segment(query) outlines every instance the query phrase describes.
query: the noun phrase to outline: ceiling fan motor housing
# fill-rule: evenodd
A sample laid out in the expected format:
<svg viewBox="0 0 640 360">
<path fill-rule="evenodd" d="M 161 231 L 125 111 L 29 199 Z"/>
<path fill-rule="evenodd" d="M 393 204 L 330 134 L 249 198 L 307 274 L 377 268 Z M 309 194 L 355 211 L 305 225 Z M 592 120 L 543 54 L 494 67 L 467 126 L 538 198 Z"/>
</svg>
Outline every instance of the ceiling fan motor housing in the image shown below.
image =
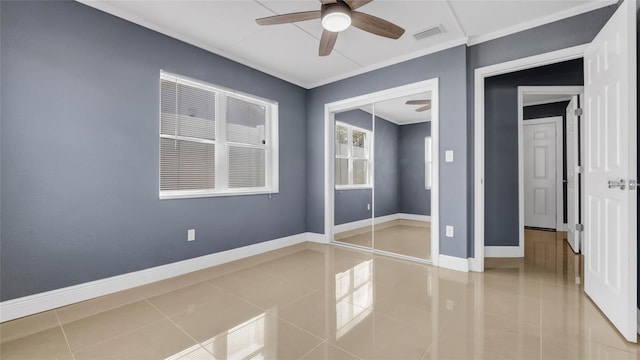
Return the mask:
<svg viewBox="0 0 640 360">
<path fill-rule="evenodd" d="M 342 1 L 338 1 L 334 3 L 324 4 L 321 9 L 321 18 L 324 29 L 334 32 L 339 32 L 348 28 L 351 24 L 351 9 L 348 4 Z"/>
</svg>

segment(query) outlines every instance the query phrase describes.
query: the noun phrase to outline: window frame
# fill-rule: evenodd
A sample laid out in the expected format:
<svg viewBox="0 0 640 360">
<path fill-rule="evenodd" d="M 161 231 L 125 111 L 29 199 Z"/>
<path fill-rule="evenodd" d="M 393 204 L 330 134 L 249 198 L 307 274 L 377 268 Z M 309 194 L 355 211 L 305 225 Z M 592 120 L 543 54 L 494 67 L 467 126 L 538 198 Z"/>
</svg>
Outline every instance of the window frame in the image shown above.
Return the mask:
<svg viewBox="0 0 640 360">
<path fill-rule="evenodd" d="M 199 198 L 210 197 L 249 195 L 271 195 L 279 192 L 279 105 L 276 101 L 245 93 L 239 91 L 183 76 L 161 70 L 159 80 L 158 133 L 158 184 L 159 200 L 172 199 Z M 197 138 L 174 135 L 162 134 L 162 81 L 172 81 L 215 93 L 215 140 Z M 215 188 L 191 190 L 161 190 L 161 168 L 162 154 L 161 141 L 164 138 L 212 144 L 215 146 Z M 262 146 L 235 142 L 228 142 L 226 130 L 227 121 L 226 114 L 228 96 L 251 103 L 265 106 L 265 140 L 266 144 Z M 265 187 L 228 188 L 229 166 L 228 155 L 230 146 L 265 150 Z"/>
<path fill-rule="evenodd" d="M 347 149 L 347 156 L 337 154 L 337 151 L 334 150 L 334 167 L 337 159 L 347 159 L 348 165 L 348 175 L 349 185 L 339 185 L 335 183 L 335 173 L 334 176 L 334 185 L 336 190 L 373 189 L 373 181 L 372 156 L 373 132 L 369 130 L 340 121 L 335 121 L 334 134 L 334 143 L 337 143 L 337 135 L 338 127 L 341 126 L 347 128 L 347 136 L 349 140 Z M 353 166 L 354 160 L 367 160 L 367 184 L 353 184 Z M 353 157 L 353 139 L 352 137 L 353 129 L 365 133 L 365 157 Z M 337 149 L 336 145 L 333 149 Z"/>
<path fill-rule="evenodd" d="M 433 186 L 433 144 L 431 135 L 425 137 L 425 190 L 431 190 Z"/>
</svg>

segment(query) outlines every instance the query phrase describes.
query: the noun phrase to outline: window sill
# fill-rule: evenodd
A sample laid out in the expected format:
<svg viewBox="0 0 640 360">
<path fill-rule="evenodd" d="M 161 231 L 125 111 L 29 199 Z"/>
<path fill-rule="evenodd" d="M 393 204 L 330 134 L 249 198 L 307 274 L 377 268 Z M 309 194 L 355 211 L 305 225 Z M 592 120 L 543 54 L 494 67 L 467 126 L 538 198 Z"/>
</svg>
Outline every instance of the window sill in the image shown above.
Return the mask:
<svg viewBox="0 0 640 360">
<path fill-rule="evenodd" d="M 183 199 L 217 197 L 233 196 L 252 195 L 265 195 L 278 194 L 279 190 L 255 189 L 234 189 L 236 190 L 223 192 L 203 191 L 164 191 L 160 192 L 159 197 L 160 200 Z"/>
<path fill-rule="evenodd" d="M 335 190 L 355 190 L 372 189 L 372 186 L 366 185 L 355 185 L 353 186 L 335 186 Z"/>
</svg>

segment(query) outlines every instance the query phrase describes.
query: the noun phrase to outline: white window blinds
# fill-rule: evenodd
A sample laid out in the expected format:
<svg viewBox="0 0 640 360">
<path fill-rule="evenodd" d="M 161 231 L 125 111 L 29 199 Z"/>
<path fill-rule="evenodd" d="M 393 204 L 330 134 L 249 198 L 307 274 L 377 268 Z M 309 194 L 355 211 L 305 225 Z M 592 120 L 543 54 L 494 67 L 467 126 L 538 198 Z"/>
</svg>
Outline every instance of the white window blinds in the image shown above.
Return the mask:
<svg viewBox="0 0 640 360">
<path fill-rule="evenodd" d="M 173 198 L 262 193 L 274 193 L 278 191 L 277 162 L 277 104 L 265 100 L 162 72 L 160 82 L 160 198 Z"/>
</svg>

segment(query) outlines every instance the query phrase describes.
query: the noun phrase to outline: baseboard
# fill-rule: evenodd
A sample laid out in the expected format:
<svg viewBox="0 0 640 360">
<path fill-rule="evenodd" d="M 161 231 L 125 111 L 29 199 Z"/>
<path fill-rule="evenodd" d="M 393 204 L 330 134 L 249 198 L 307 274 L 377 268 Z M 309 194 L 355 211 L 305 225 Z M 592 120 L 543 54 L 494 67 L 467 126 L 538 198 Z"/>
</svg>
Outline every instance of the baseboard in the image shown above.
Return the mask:
<svg viewBox="0 0 640 360">
<path fill-rule="evenodd" d="M 468 259 L 464 258 L 460 258 L 441 254 L 439 255 L 438 264 L 439 267 L 444 268 L 465 272 L 469 272 L 469 263 Z"/>
<path fill-rule="evenodd" d="M 342 224 L 334 226 L 334 233 L 340 233 L 358 229 L 363 228 L 369 226 L 371 226 L 371 219 L 362 219 L 364 220 L 360 220 L 352 222 Z"/>
<path fill-rule="evenodd" d="M 482 272 L 485 270 L 480 266 L 480 262 L 475 258 L 470 258 L 468 259 L 469 263 L 469 270 L 475 272 Z"/>
<path fill-rule="evenodd" d="M 431 221 L 431 216 L 425 215 L 421 215 L 402 213 L 398 213 L 389 215 L 377 217 L 374 220 L 375 224 L 380 224 L 391 221 L 398 220 Z M 334 226 L 334 232 L 339 233 L 358 229 L 372 225 L 371 224 L 371 219 L 364 219 L 356 221 L 342 224 Z"/>
<path fill-rule="evenodd" d="M 328 237 L 324 234 L 309 232 L 305 232 L 304 235 L 307 241 L 317 243 L 326 244 L 330 243 Z"/>
<path fill-rule="evenodd" d="M 484 246 L 484 257 L 523 257 L 524 255 L 522 249 L 518 246 Z"/>
<path fill-rule="evenodd" d="M 308 241 L 312 241 L 325 238 L 323 234 L 305 233 L 299 234 L 212 254 L 111 277 L 19 298 L 0 302 L 0 322 L 3 322 L 83 301 L 155 282 L 236 260 Z"/>
<path fill-rule="evenodd" d="M 431 221 L 431 216 L 427 215 L 422 215 L 403 213 L 399 213 L 398 215 L 397 213 L 399 219 L 406 220 L 425 221 Z"/>
</svg>

